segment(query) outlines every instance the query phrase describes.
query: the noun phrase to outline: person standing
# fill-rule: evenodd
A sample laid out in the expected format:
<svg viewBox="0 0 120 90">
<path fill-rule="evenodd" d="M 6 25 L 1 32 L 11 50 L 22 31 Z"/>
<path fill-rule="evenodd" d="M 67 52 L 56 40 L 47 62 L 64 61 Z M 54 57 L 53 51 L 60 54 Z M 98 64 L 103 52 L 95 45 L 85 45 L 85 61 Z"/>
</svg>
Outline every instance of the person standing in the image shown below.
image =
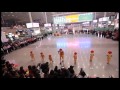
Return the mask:
<svg viewBox="0 0 120 90">
<path fill-rule="evenodd" d="M 44 56 L 43 52 L 40 53 L 41 61 L 44 62 L 45 54 Z"/>
<path fill-rule="evenodd" d="M 60 48 L 58 52 L 60 56 L 60 65 L 62 61 L 63 63 L 64 61 L 64 51 L 61 49 Z"/>
<path fill-rule="evenodd" d="M 53 63 L 52 55 L 49 55 L 49 58 L 50 64 Z"/>
<path fill-rule="evenodd" d="M 112 52 L 110 51 L 108 51 L 107 58 L 107 64 L 109 64 L 111 60 L 112 56 Z"/>
<path fill-rule="evenodd" d="M 74 57 L 73 55 L 74 61 L 74 65 L 76 65 L 77 57 L 77 52 L 74 52 Z"/>
<path fill-rule="evenodd" d="M 35 60 L 35 59 L 34 55 L 32 51 L 30 51 L 30 54 L 31 60 Z"/>
<path fill-rule="evenodd" d="M 94 52 L 95 51 L 91 50 L 90 57 L 90 62 L 92 62 L 94 56 Z"/>
</svg>

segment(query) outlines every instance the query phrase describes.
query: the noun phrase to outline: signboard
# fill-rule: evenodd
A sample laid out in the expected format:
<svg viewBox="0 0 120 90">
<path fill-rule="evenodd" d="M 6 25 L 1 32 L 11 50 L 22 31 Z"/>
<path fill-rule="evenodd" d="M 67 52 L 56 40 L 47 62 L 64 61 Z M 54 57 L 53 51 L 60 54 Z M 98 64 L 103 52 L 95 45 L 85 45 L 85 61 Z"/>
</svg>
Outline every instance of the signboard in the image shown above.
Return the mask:
<svg viewBox="0 0 120 90">
<path fill-rule="evenodd" d="M 64 16 L 60 16 L 62 17 L 55 17 L 53 18 L 54 24 L 61 24 L 66 23 L 66 17 Z"/>
<path fill-rule="evenodd" d="M 65 16 L 53 17 L 53 20 L 54 24 L 58 24 L 71 23 L 79 22 L 92 21 L 93 19 L 93 13 L 86 13 L 84 14 L 79 14 L 69 15 Z"/>
<path fill-rule="evenodd" d="M 44 27 L 51 27 L 51 23 L 46 23 L 45 25 L 44 23 Z"/>
<path fill-rule="evenodd" d="M 39 23 L 26 23 L 27 28 L 39 27 Z"/>
<path fill-rule="evenodd" d="M 88 13 L 84 14 L 80 14 L 79 17 L 79 22 L 90 21 L 94 20 L 93 19 L 93 13 Z"/>
<path fill-rule="evenodd" d="M 69 23 L 75 22 L 79 22 L 79 18 L 78 18 L 80 14 L 75 14 L 77 15 L 70 15 L 66 16 L 66 22 Z"/>
<path fill-rule="evenodd" d="M 7 42 L 8 40 L 6 37 L 6 36 L 5 32 L 1 32 L 1 41 L 3 42 Z"/>
</svg>

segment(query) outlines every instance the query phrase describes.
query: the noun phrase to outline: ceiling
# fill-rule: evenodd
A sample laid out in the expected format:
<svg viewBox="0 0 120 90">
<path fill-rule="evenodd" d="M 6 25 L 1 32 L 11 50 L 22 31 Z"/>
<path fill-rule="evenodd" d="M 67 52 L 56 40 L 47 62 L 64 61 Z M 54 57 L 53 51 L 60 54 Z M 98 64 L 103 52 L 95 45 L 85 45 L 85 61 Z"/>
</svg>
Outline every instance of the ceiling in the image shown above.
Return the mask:
<svg viewBox="0 0 120 90">
<path fill-rule="evenodd" d="M 1 14 L 1 18 L 4 20 L 15 20 L 17 22 L 26 22 L 24 23 L 29 22 L 30 22 L 29 17 L 29 16 L 28 12 L 2 12 Z M 86 12 L 46 12 L 47 16 L 47 20 L 49 24 L 50 23 L 52 22 L 52 17 L 57 15 L 57 16 L 61 15 L 65 15 L 79 13 L 88 13 Z M 39 19 L 41 23 L 45 23 L 46 19 L 45 18 L 45 12 L 31 12 L 32 19 L 34 20 L 38 20 Z M 96 17 L 97 19 L 103 17 L 104 16 L 104 12 L 96 12 Z M 115 15 L 115 12 L 106 12 L 106 16 Z"/>
</svg>

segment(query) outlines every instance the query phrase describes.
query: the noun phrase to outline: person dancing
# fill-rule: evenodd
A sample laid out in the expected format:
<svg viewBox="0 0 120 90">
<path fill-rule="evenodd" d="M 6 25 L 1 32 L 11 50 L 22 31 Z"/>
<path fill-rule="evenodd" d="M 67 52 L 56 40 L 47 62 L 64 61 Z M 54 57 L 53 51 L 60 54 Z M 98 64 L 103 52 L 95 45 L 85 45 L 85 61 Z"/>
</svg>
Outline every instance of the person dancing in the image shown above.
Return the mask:
<svg viewBox="0 0 120 90">
<path fill-rule="evenodd" d="M 32 51 L 30 51 L 30 56 L 32 61 L 36 59 L 35 58 L 34 55 Z"/>
<path fill-rule="evenodd" d="M 74 57 L 74 65 L 76 65 L 77 57 L 77 52 L 74 52 L 73 59 Z"/>
<path fill-rule="evenodd" d="M 45 54 L 44 56 L 43 52 L 40 53 L 41 61 L 44 62 Z"/>
<path fill-rule="evenodd" d="M 62 61 L 63 63 L 64 61 L 64 51 L 61 49 L 59 49 L 58 53 L 60 56 L 60 66 Z"/>
<path fill-rule="evenodd" d="M 110 51 L 108 51 L 107 58 L 107 64 L 109 64 L 111 60 L 112 54 L 112 52 Z"/>
<path fill-rule="evenodd" d="M 50 64 L 53 63 L 52 55 L 49 55 L 49 58 Z"/>
<path fill-rule="evenodd" d="M 94 52 L 95 51 L 91 50 L 90 57 L 90 62 L 92 62 L 94 56 Z"/>
</svg>

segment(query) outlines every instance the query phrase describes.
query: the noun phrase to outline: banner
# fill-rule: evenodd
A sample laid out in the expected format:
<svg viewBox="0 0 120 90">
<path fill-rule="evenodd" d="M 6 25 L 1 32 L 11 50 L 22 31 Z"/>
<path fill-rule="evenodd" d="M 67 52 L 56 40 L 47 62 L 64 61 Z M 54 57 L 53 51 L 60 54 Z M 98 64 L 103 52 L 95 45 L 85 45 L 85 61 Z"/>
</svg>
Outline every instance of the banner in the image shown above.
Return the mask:
<svg viewBox="0 0 120 90">
<path fill-rule="evenodd" d="M 66 16 L 66 23 L 80 22 L 79 21 L 79 17 L 78 19 L 79 15 L 80 14 L 75 14 L 77 15 L 70 15 Z"/>
<path fill-rule="evenodd" d="M 79 17 L 79 22 L 90 21 L 94 20 L 93 19 L 93 13 L 88 13 L 84 14 L 80 14 Z"/>
<path fill-rule="evenodd" d="M 69 15 L 65 16 L 53 17 L 53 20 L 54 24 L 58 24 L 71 23 L 79 22 L 92 21 L 93 19 L 93 13 L 86 13 L 84 14 L 79 14 Z"/>
<path fill-rule="evenodd" d="M 53 20 L 54 24 L 62 24 L 66 23 L 66 19 L 65 16 L 60 16 L 62 17 L 54 17 Z"/>
</svg>

